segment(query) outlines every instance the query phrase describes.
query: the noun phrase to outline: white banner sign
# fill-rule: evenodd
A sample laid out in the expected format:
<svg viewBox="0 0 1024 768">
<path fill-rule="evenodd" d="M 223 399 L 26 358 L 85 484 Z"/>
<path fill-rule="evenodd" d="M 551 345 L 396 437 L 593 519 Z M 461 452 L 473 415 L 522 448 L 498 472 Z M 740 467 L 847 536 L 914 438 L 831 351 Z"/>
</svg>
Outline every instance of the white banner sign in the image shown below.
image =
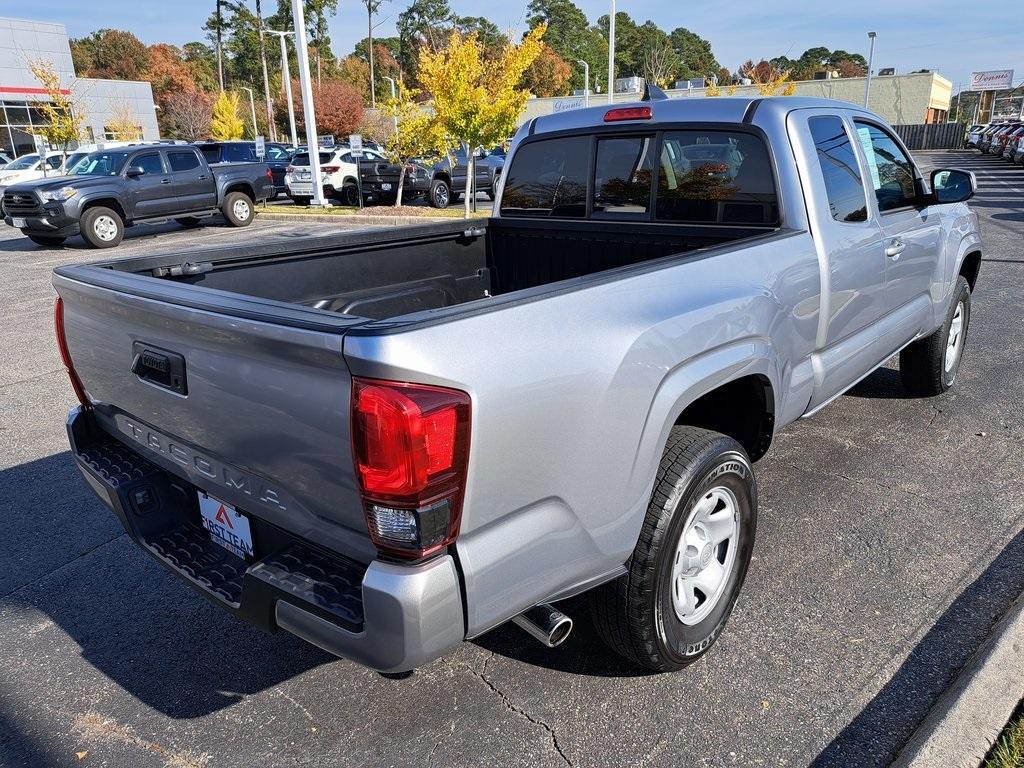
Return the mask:
<svg viewBox="0 0 1024 768">
<path fill-rule="evenodd" d="M 362 136 L 359 134 L 351 134 L 349 137 L 349 143 L 351 154 L 356 158 L 360 158 L 363 156 L 362 147 Z"/>
<path fill-rule="evenodd" d="M 971 79 L 970 90 L 975 91 L 998 90 L 1008 89 L 1012 87 L 1014 70 L 999 70 L 995 71 L 971 72 Z"/>
</svg>

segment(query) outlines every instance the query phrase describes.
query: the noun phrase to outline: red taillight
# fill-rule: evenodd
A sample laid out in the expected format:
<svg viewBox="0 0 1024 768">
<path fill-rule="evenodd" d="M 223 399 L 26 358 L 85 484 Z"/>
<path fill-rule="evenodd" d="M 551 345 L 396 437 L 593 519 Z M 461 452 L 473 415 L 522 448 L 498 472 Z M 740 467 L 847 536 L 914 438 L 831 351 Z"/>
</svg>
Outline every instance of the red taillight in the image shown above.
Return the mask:
<svg viewBox="0 0 1024 768">
<path fill-rule="evenodd" d="M 295 170 L 294 166 L 293 166 L 289 164 L 286 168 L 286 173 L 288 174 L 292 174 Z"/>
<path fill-rule="evenodd" d="M 268 167 L 267 169 L 266 176 L 268 180 L 273 181 L 273 174 L 272 170 Z"/>
<path fill-rule="evenodd" d="M 54 308 L 54 320 L 55 334 L 60 357 L 67 372 L 73 389 L 77 398 L 82 405 L 87 408 L 91 406 L 73 364 L 67 345 L 64 326 L 63 307 L 63 300 L 58 296 L 55 301 Z"/>
<path fill-rule="evenodd" d="M 628 107 L 611 109 L 606 112 L 604 116 L 604 122 L 612 122 L 629 120 L 648 119 L 652 119 L 653 115 L 651 106 L 642 106 L 640 107 Z"/>
<path fill-rule="evenodd" d="M 379 550 L 401 557 L 417 559 L 430 555 L 449 545 L 458 535 L 469 450 L 470 424 L 470 397 L 464 392 L 447 388 L 353 377 L 352 388 L 352 429 L 354 461 L 370 535 Z"/>
<path fill-rule="evenodd" d="M 340 166 L 323 166 L 321 169 L 322 172 L 327 173 L 335 173 L 339 170 Z"/>
</svg>

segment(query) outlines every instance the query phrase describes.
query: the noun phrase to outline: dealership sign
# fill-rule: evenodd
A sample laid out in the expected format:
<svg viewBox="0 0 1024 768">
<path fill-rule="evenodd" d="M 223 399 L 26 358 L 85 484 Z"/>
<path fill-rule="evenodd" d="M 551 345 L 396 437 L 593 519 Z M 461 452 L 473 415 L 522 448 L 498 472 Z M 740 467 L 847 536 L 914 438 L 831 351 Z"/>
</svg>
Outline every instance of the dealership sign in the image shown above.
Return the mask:
<svg viewBox="0 0 1024 768">
<path fill-rule="evenodd" d="M 1000 90 L 1012 88 L 1014 70 L 999 70 L 995 71 L 972 72 L 970 90 L 975 91 Z"/>
</svg>

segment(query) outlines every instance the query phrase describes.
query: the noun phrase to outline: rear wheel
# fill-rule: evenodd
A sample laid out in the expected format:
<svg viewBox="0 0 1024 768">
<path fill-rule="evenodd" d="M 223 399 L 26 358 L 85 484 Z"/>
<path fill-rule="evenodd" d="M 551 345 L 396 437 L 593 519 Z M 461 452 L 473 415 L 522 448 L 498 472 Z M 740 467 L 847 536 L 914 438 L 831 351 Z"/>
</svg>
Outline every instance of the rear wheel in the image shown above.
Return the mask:
<svg viewBox="0 0 1024 768">
<path fill-rule="evenodd" d="M 63 244 L 66 239 L 64 236 L 43 235 L 31 234 L 25 233 L 29 240 L 38 245 L 48 247 L 54 247 Z"/>
<path fill-rule="evenodd" d="M 238 227 L 248 226 L 252 222 L 254 215 L 253 200 L 243 192 L 229 192 L 222 207 L 222 212 L 225 218 L 231 226 Z"/>
<path fill-rule="evenodd" d="M 96 206 L 86 210 L 81 218 L 80 227 L 83 239 L 91 246 L 97 248 L 107 248 L 114 247 L 120 243 L 123 238 L 124 230 L 123 221 L 117 211 L 101 206 Z"/>
<path fill-rule="evenodd" d="M 615 651 L 639 665 L 655 671 L 675 671 L 694 662 L 708 650 L 722 632 L 741 589 L 751 558 L 756 524 L 757 494 L 752 468 L 744 450 L 733 438 L 695 427 L 674 427 L 661 460 L 658 479 L 627 574 L 592 591 L 591 602 L 595 624 L 601 637 Z"/>
<path fill-rule="evenodd" d="M 929 336 L 911 344 L 901 351 L 899 367 L 902 381 L 908 391 L 918 396 L 932 396 L 944 393 L 953 385 L 957 375 L 969 326 L 971 306 L 971 296 L 969 283 L 963 276 L 959 276 L 954 291 L 953 299 L 942 327 Z"/>
<path fill-rule="evenodd" d="M 442 179 L 436 179 L 431 185 L 428 195 L 430 206 L 441 209 L 445 208 L 450 204 L 452 197 L 450 188 L 447 182 Z"/>
<path fill-rule="evenodd" d="M 359 205 L 359 191 L 357 185 L 353 183 L 345 183 L 341 189 L 340 198 L 342 205 L 346 206 L 355 207 Z"/>
</svg>

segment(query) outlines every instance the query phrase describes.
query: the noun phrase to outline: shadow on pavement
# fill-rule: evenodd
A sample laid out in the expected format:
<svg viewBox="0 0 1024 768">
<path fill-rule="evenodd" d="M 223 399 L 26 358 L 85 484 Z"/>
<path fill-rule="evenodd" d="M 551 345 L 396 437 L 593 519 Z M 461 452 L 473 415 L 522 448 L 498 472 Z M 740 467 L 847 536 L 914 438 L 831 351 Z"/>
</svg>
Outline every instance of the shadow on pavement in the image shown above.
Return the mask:
<svg viewBox="0 0 1024 768">
<path fill-rule="evenodd" d="M 1013 602 L 1024 590 L 1024 529 L 1009 543 L 982 574 L 960 594 L 916 646 L 893 677 L 861 712 L 820 754 L 812 764 L 812 768 L 889 765 L 934 703 Z"/>
<path fill-rule="evenodd" d="M 41 747 L 36 740 L 22 730 L 16 723 L 15 718 L 11 717 L 4 707 L 0 706 L 0 765 L 10 768 L 20 767 L 29 768 L 39 768 L 56 763 Z"/>
</svg>

